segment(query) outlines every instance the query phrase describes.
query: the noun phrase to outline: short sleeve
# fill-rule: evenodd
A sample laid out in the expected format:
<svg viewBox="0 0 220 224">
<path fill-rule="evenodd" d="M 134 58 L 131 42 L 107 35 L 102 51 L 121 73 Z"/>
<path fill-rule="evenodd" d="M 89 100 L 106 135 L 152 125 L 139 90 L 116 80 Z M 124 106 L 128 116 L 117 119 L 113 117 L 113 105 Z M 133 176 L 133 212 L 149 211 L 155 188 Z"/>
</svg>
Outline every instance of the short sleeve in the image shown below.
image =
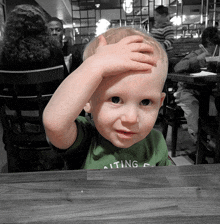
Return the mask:
<svg viewBox="0 0 220 224">
<path fill-rule="evenodd" d="M 91 122 L 89 121 L 84 117 L 79 116 L 76 120 L 77 130 L 77 137 L 75 141 L 72 146 L 69 147 L 65 152 L 63 156 L 64 159 L 66 164 L 67 169 L 81 169 L 84 164 L 87 155 L 89 150 L 92 139 L 95 133 L 95 130 Z"/>
</svg>

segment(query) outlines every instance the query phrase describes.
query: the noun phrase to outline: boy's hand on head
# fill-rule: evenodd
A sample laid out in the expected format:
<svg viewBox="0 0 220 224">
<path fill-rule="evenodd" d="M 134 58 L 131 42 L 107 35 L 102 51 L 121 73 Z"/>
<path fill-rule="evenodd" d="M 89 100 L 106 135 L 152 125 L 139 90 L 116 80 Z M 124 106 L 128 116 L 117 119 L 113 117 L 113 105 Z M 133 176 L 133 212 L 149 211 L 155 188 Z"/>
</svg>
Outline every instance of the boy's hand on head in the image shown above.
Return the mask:
<svg viewBox="0 0 220 224">
<path fill-rule="evenodd" d="M 133 70 L 134 71 L 140 70 L 144 71 L 151 70 L 152 66 L 156 66 L 156 59 L 153 55 L 153 47 L 147 43 L 143 43 L 144 37 L 136 35 L 126 37 L 121 40 L 117 43 L 108 45 L 103 35 L 99 36 L 99 44 L 95 54 L 94 55 L 93 60 L 94 66 L 99 66 L 102 70 L 103 77 L 111 75 L 115 75 L 129 71 Z"/>
</svg>

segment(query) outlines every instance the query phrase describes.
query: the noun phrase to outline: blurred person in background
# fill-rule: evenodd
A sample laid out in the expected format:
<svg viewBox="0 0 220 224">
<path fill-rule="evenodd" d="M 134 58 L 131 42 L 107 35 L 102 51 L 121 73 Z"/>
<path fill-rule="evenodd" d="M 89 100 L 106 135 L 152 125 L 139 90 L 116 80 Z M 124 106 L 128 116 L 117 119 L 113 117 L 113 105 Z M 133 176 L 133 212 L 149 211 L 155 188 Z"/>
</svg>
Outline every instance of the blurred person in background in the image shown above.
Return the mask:
<svg viewBox="0 0 220 224">
<path fill-rule="evenodd" d="M 179 73 L 184 72 L 200 72 L 202 68 L 209 66 L 205 58 L 208 56 L 212 56 L 216 48 L 216 52 L 220 52 L 219 51 L 216 46 L 220 44 L 220 33 L 216 27 L 208 27 L 202 32 L 201 43 L 204 48 L 199 48 L 199 45 L 197 50 L 193 51 L 178 62 L 174 67 L 174 71 Z M 198 98 L 200 95 L 199 89 L 198 89 L 193 85 L 187 84 L 179 81 L 178 85 L 178 89 L 176 93 L 174 93 L 176 100 L 177 105 L 183 109 L 185 118 L 186 118 L 188 127 L 188 131 L 195 144 L 197 140 L 198 127 L 199 109 L 199 103 Z"/>
<path fill-rule="evenodd" d="M 47 25 L 50 35 L 57 40 L 61 48 L 63 48 L 63 43 L 64 29 L 62 20 L 58 19 L 60 18 L 55 17 L 51 17 L 48 21 Z"/>
<path fill-rule="evenodd" d="M 72 55 L 72 52 L 73 40 L 71 36 L 66 34 L 66 30 L 65 30 L 63 25 L 63 21 L 56 17 L 51 17 L 48 21 L 47 25 L 49 33 L 54 40 L 58 42 L 59 46 L 62 50 L 67 68 L 70 74 L 75 68 L 76 60 L 74 55 Z"/>
<path fill-rule="evenodd" d="M 170 21 L 168 7 L 166 7 L 162 5 L 160 5 L 155 9 L 154 20 L 154 24 L 151 30 L 151 35 L 159 42 L 160 42 L 166 51 L 169 58 L 169 54 L 173 48 L 174 36 L 174 28 L 171 22 Z"/>
<path fill-rule="evenodd" d="M 15 7 L 7 17 L 3 39 L 3 45 L 1 55 L 0 69 L 18 71 L 48 68 L 60 65 L 64 65 L 65 76 L 69 75 L 68 74 L 62 51 L 56 41 L 51 38 L 46 25 L 46 18 L 44 12 L 39 8 L 32 5 L 22 4 Z M 57 166 L 61 167 L 64 165 L 61 156 L 53 150 L 44 152 L 46 153 L 41 152 L 39 162 L 42 166 L 51 169 L 56 168 Z M 53 94 L 59 85 L 61 81 L 44 83 L 43 90 L 45 94 Z M 34 87 L 27 87 L 17 89 L 19 95 L 26 96 L 35 96 L 38 92 Z M 2 84 L 0 87 L 0 93 L 4 95 L 11 95 L 10 90 Z M 25 123 L 33 131 L 39 129 L 39 125 Z M 28 116 L 35 116 L 35 111 L 25 111 Z M 34 103 L 27 105 L 37 110 L 35 102 Z M 37 160 L 38 156 L 33 157 L 33 161 Z M 3 142 L 5 139 L 3 134 L 3 136 Z M 33 162 L 33 167 L 35 166 Z"/>
<path fill-rule="evenodd" d="M 44 12 L 39 8 L 32 5 L 23 4 L 21 5 L 17 5 L 11 12 L 8 17 L 6 21 L 5 30 L 3 38 L 3 43 L 1 55 L 1 63 L 0 67 L 4 70 L 29 70 L 46 68 L 61 65 L 65 66 L 64 67 L 66 77 L 68 74 L 65 64 L 62 52 L 59 47 L 56 41 L 53 40 L 49 34 L 46 24 L 46 20 Z"/>
</svg>

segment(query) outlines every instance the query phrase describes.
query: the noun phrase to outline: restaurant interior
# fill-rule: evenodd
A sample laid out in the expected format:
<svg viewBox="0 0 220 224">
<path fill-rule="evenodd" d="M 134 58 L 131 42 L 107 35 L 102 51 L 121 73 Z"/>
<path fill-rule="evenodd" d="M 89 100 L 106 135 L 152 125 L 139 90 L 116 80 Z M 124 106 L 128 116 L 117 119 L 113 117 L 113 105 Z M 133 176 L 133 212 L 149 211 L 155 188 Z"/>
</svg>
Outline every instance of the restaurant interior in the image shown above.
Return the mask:
<svg viewBox="0 0 220 224">
<path fill-rule="evenodd" d="M 8 14 L 16 5 L 23 4 L 30 4 L 42 7 L 48 16 L 55 16 L 62 20 L 66 30 L 65 35 L 71 38 L 73 45 L 81 44 L 89 40 L 110 26 L 112 27 L 116 26 L 131 25 L 135 27 L 141 27 L 145 29 L 149 32 L 152 26 L 154 19 L 154 10 L 157 6 L 162 5 L 169 7 L 170 20 L 175 27 L 175 39 L 188 38 L 195 39 L 201 37 L 201 31 L 206 27 L 218 23 L 220 18 L 219 11 L 220 4 L 218 0 L 151 0 L 130 0 L 126 1 L 120 0 L 114 0 L 110 1 L 104 0 L 64 0 L 60 1 L 56 0 L 50 0 L 46 1 L 40 0 L 16 0 L 18 1 L 9 0 L 5 1 L 1 0 L 1 23 L 3 24 Z"/>
<path fill-rule="evenodd" d="M 65 32 L 62 41 L 67 43 L 67 54 L 71 54 L 78 64 L 81 59 L 83 49 L 86 44 L 96 36 L 106 31 L 109 27 L 130 26 L 137 28 L 141 28 L 150 33 L 154 22 L 154 10 L 157 6 L 162 5 L 169 7 L 169 12 L 170 20 L 173 24 L 175 34 L 174 38 L 173 51 L 170 64 L 173 65 L 179 61 L 193 50 L 198 48 L 202 32 L 206 27 L 215 26 L 220 29 L 220 0 L 45 0 L 0 0 L 0 40 L 2 40 L 4 31 L 4 24 L 10 11 L 17 5 L 22 4 L 30 4 L 41 7 L 45 12 L 48 17 L 57 17 L 63 21 Z M 169 157 L 176 166 L 204 163 L 219 163 L 219 146 L 218 141 L 213 152 L 208 153 L 206 157 L 200 161 L 197 157 L 199 151 L 198 147 L 199 143 L 194 144 L 187 131 L 187 125 L 181 113 L 172 111 L 166 108 L 171 103 L 169 98 L 166 103 L 161 109 L 155 127 L 163 133 L 165 122 L 168 127 L 166 135 L 166 140 L 169 152 Z M 8 172 L 7 163 L 7 153 L 2 140 L 0 143 L 0 172 Z M 220 138 L 219 118 L 219 114 L 217 113 L 211 117 L 215 117 L 215 129 L 214 134 Z M 166 114 L 174 116 L 174 121 L 170 118 L 163 120 Z M 172 86 L 168 86 L 167 91 L 173 92 Z M 0 129 L 1 134 L 0 138 L 2 139 L 4 129 Z M 171 78 L 172 83 L 177 83 L 177 80 Z M 173 74 L 172 65 L 169 72 Z M 214 105 L 214 101 L 208 103 Z M 217 83 L 217 89 L 219 88 Z"/>
</svg>

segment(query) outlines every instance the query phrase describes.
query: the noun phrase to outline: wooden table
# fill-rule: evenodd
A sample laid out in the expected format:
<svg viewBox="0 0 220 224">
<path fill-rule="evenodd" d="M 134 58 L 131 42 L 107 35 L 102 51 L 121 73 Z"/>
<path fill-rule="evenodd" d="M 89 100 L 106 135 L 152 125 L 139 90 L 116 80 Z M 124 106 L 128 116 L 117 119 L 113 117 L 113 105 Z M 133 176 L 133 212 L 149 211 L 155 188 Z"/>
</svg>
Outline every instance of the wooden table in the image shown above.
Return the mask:
<svg viewBox="0 0 220 224">
<path fill-rule="evenodd" d="M 202 105 L 204 106 L 200 107 L 199 115 L 204 116 L 208 115 L 209 107 L 209 103 L 210 95 L 212 92 L 213 87 L 217 87 L 214 85 L 218 82 L 220 82 L 220 76 L 216 75 L 204 76 L 198 77 L 200 76 L 192 76 L 188 73 L 182 74 L 184 73 L 169 73 L 167 77 L 168 82 L 169 81 L 178 82 L 182 82 L 196 86 L 198 88 L 200 88 L 200 98 L 202 101 Z"/>
<path fill-rule="evenodd" d="M 203 105 L 199 107 L 199 130 L 200 128 L 200 120 L 204 120 L 208 117 L 209 113 L 209 109 L 210 95 L 213 93 L 212 90 L 217 87 L 216 84 L 217 82 L 220 83 L 220 75 L 200 76 L 191 76 L 191 75 L 187 73 L 183 74 L 179 73 L 169 73 L 167 77 L 168 81 L 178 82 L 182 82 L 193 85 L 194 86 L 198 89 L 199 89 L 200 95 L 198 99 L 199 101 L 199 105 Z M 196 164 L 202 163 L 202 159 L 204 153 L 202 149 L 201 143 L 198 139 L 197 144 Z M 219 158 L 217 154 L 216 155 L 217 160 L 218 162 Z"/>
<path fill-rule="evenodd" d="M 176 81 L 177 82 L 184 82 L 189 84 L 202 85 L 200 86 L 209 85 L 215 83 L 220 80 L 220 76 L 216 75 L 202 76 L 191 76 L 190 73 L 168 73 L 168 77 L 167 75 L 168 80 Z"/>
<path fill-rule="evenodd" d="M 0 223 L 49 223 L 53 224 L 80 223 L 104 224 L 109 223 L 127 223 L 186 224 L 202 224 L 200 223 L 211 224 L 220 223 L 220 164 L 208 164 L 206 165 L 179 166 L 162 167 L 132 168 L 105 170 L 56 171 L 50 171 L 31 173 L 22 173 L 0 174 Z"/>
</svg>

